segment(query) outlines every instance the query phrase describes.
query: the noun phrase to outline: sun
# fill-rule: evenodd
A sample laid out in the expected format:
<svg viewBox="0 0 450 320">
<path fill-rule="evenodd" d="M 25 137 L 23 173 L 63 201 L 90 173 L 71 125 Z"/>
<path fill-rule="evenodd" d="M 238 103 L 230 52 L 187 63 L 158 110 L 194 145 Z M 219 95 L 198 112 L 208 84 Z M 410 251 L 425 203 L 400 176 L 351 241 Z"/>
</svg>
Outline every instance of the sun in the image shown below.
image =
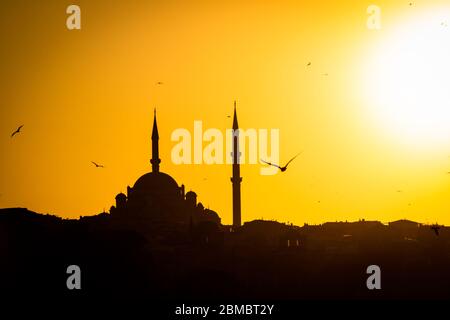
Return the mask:
<svg viewBox="0 0 450 320">
<path fill-rule="evenodd" d="M 450 143 L 450 7 L 445 10 L 439 10 L 427 12 L 406 20 L 393 30 L 383 30 L 384 35 L 378 46 L 372 53 L 368 65 L 370 69 L 365 72 L 368 103 L 372 112 L 372 116 L 379 125 L 392 136 L 406 143 L 422 147 L 441 147 Z"/>
</svg>

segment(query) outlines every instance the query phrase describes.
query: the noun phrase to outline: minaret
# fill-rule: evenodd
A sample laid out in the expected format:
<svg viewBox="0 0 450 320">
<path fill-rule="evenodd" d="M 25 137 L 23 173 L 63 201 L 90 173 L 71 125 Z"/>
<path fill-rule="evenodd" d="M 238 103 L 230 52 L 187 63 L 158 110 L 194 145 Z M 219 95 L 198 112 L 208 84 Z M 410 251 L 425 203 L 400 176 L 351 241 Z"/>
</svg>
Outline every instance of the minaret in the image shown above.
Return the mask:
<svg viewBox="0 0 450 320">
<path fill-rule="evenodd" d="M 240 177 L 240 161 L 239 161 L 241 154 L 239 151 L 239 130 L 236 111 L 236 100 L 234 103 L 233 131 L 232 142 L 233 149 L 232 154 L 233 159 L 232 166 L 232 173 L 233 175 L 231 179 L 232 184 L 233 196 L 233 227 L 237 228 L 241 226 L 241 198 L 240 185 L 242 181 L 242 177 Z"/>
<path fill-rule="evenodd" d="M 150 161 L 152 165 L 152 172 L 156 172 L 155 173 L 159 172 L 159 165 L 161 161 L 159 158 L 159 137 L 156 118 L 156 107 L 154 110 L 154 119 L 152 133 L 151 140 L 152 138 L 152 158 Z"/>
</svg>

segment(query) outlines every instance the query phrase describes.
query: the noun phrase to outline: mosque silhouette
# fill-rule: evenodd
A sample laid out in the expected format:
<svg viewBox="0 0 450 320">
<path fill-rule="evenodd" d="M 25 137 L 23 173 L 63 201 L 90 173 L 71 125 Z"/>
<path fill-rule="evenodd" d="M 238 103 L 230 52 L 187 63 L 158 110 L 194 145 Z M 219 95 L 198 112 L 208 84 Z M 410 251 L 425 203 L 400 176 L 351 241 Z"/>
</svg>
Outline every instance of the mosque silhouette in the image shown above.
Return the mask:
<svg viewBox="0 0 450 320">
<path fill-rule="evenodd" d="M 153 126 L 151 138 L 152 142 L 152 157 L 150 161 L 152 167 L 152 171 L 141 176 L 135 183 L 133 187 L 127 186 L 127 195 L 120 193 L 115 197 L 116 205 L 111 207 L 110 212 L 110 216 L 112 223 L 122 226 L 126 226 L 143 231 L 147 229 L 158 228 L 158 234 L 161 239 L 161 230 L 160 226 L 163 224 L 169 224 L 176 227 L 179 231 L 188 230 L 192 234 L 202 229 L 205 234 L 204 238 L 208 237 L 208 240 L 218 236 L 221 220 L 217 213 L 209 209 L 204 208 L 203 203 L 197 203 L 197 196 L 195 192 L 191 191 L 185 193 L 185 185 L 178 186 L 178 183 L 169 175 L 160 171 L 159 144 L 159 138 L 156 114 L 156 109 L 154 115 Z M 170 229 L 171 234 L 165 236 L 174 238 L 174 230 Z"/>
</svg>

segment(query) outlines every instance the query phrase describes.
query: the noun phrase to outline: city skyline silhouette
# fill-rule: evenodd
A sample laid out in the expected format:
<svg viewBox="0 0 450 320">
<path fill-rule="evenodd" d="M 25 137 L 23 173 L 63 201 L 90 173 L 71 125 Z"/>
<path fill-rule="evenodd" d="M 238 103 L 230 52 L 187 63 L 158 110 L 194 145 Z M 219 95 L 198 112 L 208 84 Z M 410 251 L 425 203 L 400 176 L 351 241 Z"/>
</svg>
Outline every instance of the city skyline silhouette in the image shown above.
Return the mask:
<svg viewBox="0 0 450 320">
<path fill-rule="evenodd" d="M 6 306 L 11 298 L 29 309 L 28 303 L 42 300 L 54 305 L 72 304 L 64 313 L 87 301 L 107 309 L 143 301 L 148 311 L 164 308 L 161 319 L 186 317 L 194 309 L 212 317 L 222 303 L 237 308 L 268 304 L 277 313 L 286 305 L 295 305 L 295 316 L 304 315 L 301 303 L 319 300 L 316 312 L 329 302 L 357 301 L 450 300 L 450 146 L 450 7 L 447 0 L 359 2 L 352 0 L 330 1 L 287 0 L 206 2 L 202 1 L 81 1 L 71 4 L 56 0 L 42 2 L 5 0 L 0 9 L 0 36 L 2 40 L 0 90 L 0 290 Z"/>
<path fill-rule="evenodd" d="M 231 196 L 232 202 L 232 222 L 229 224 L 235 227 L 239 227 L 242 225 L 241 202 L 241 190 L 240 185 L 242 181 L 240 174 L 240 168 L 242 160 L 242 156 L 240 151 L 239 136 L 239 127 L 237 117 L 236 101 L 234 101 L 234 113 L 232 121 L 231 142 L 232 151 L 230 155 L 232 159 L 231 165 L 232 167 L 232 178 L 231 176 L 232 190 Z M 153 174 L 159 174 L 161 161 L 159 153 L 159 135 L 157 123 L 156 108 L 153 108 L 153 121 L 151 133 L 152 148 L 151 149 L 152 157 L 150 161 Z M 124 205 L 128 196 L 121 192 L 115 197 L 116 201 L 109 212 L 114 211 L 118 207 Z M 265 161 L 261 159 L 261 162 L 269 166 L 275 166 L 282 172 L 286 171 L 288 165 L 303 152 L 300 152 L 293 157 L 282 167 L 278 165 Z M 163 177 L 167 176 L 173 181 L 168 184 L 172 184 L 179 188 L 183 198 L 185 197 L 185 185 L 182 183 L 179 187 L 177 182 L 171 177 L 162 172 Z M 431 223 L 415 222 L 419 224 L 428 225 L 438 235 L 437 227 L 440 225 L 436 221 Z M 12 133 L 11 138 L 18 134 L 23 126 L 22 124 Z M 94 161 L 90 162 L 97 168 L 105 168 L 105 166 Z M 267 217 L 269 221 L 276 221 L 276 219 L 272 218 L 269 213 Z M 167 185 L 167 182 L 158 181 L 162 186 Z M 197 194 L 191 191 L 187 193 L 192 193 L 196 200 Z M 403 193 L 403 190 L 396 190 L 397 193 Z M 345 219 L 340 219 L 335 222 L 341 222 Z M 125 190 L 130 191 L 130 185 Z M 404 218 L 398 220 L 408 220 Z M 360 221 L 365 219 L 361 217 Z M 151 182 L 150 185 L 156 184 Z M 142 179 L 138 179 L 137 183 Z M 105 213 L 105 208 L 102 212 Z M 288 225 L 291 222 L 287 221 Z M 282 221 L 280 223 L 287 223 Z M 309 225 L 307 222 L 305 225 Z M 203 180 L 206 181 L 205 177 Z"/>
<path fill-rule="evenodd" d="M 238 162 L 229 165 L 233 190 L 227 197 L 235 206 L 232 225 L 222 224 L 220 214 L 202 205 L 194 191 L 186 192 L 184 184 L 179 185 L 170 175 L 160 170 L 165 158 L 159 152 L 159 128 L 155 109 L 150 139 L 152 144 L 149 165 L 150 172 L 145 173 L 131 186 L 126 186 L 126 194 L 119 193 L 109 211 L 93 216 L 82 216 L 78 219 L 65 219 L 52 215 L 38 214 L 23 208 L 0 209 L 1 243 L 0 256 L 4 262 L 1 269 L 7 276 L 0 288 L 12 297 L 25 292 L 30 295 L 37 293 L 45 297 L 71 297 L 77 294 L 66 289 L 63 270 L 68 267 L 68 261 L 76 262 L 83 274 L 80 297 L 146 297 L 151 297 L 168 301 L 185 298 L 208 299 L 373 299 L 448 298 L 447 286 L 450 280 L 445 270 L 450 266 L 450 228 L 436 224 L 430 226 L 407 220 L 394 221 L 386 225 L 377 221 L 337 222 L 302 226 L 261 219 L 241 223 L 240 198 Z M 383 269 L 383 290 L 367 290 L 364 271 L 375 262 Z M 24 274 L 24 270 L 30 264 L 35 265 L 34 274 Z M 232 127 L 238 128 L 236 110 Z M 239 144 L 234 144 L 234 155 L 239 154 Z"/>
<path fill-rule="evenodd" d="M 245 179 L 242 184 L 244 222 L 265 217 L 298 225 L 338 221 L 379 220 L 385 222 L 406 219 L 428 224 L 450 224 L 449 181 L 450 160 L 447 127 L 445 77 L 447 48 L 444 40 L 449 30 L 441 23 L 446 21 L 446 7 L 438 0 L 409 6 L 397 1 L 382 5 L 382 29 L 369 30 L 367 6 L 349 1 L 327 4 L 327 12 L 320 3 L 312 4 L 306 1 L 259 4 L 189 4 L 160 5 L 141 0 L 132 8 L 125 4 L 112 4 L 101 0 L 81 6 L 81 30 L 68 30 L 65 23 L 67 15 L 59 2 L 42 5 L 29 2 L 25 11 L 8 2 L 0 14 L 5 27 L 1 32 L 5 47 L 3 65 L 0 149 L 3 155 L 0 161 L 0 207 L 26 207 L 37 212 L 50 212 L 66 218 L 97 214 L 114 204 L 114 195 L 125 191 L 124 186 L 131 184 L 148 168 L 143 154 L 148 146 L 149 119 L 156 105 L 162 122 L 160 151 L 165 157 L 164 170 L 196 192 L 205 204 L 221 213 L 224 223 L 232 224 L 232 203 L 220 194 L 230 192 L 228 165 L 176 165 L 169 160 L 173 145 L 171 134 L 182 127 L 193 133 L 193 121 L 202 121 L 204 130 L 212 128 L 225 132 L 232 118 L 232 100 L 238 99 L 240 125 L 242 129 L 280 129 L 280 165 L 303 149 L 305 154 L 290 165 L 285 175 L 260 176 L 259 165 L 242 164 L 240 170 Z M 416 52 L 423 63 L 402 52 Z M 21 133 L 9 137 L 20 125 L 24 125 Z M 90 161 L 106 166 L 100 171 Z M 46 13 L 29 17 L 31 11 Z M 48 35 L 42 43 L 38 41 L 43 33 Z M 228 21 L 236 21 L 231 29 Z M 434 52 L 435 58 L 426 58 Z"/>
</svg>

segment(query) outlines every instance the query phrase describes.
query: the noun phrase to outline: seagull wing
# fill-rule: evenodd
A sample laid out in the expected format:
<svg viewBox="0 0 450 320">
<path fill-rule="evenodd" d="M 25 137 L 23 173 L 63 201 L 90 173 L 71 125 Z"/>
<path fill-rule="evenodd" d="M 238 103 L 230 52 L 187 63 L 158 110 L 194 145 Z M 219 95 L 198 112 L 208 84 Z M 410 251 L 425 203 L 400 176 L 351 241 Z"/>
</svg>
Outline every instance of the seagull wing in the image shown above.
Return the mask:
<svg viewBox="0 0 450 320">
<path fill-rule="evenodd" d="M 265 161 L 262 159 L 261 160 L 262 162 L 268 165 L 276 167 L 280 169 L 282 168 L 278 165 L 274 164 L 273 164 L 269 162 Z"/>
<path fill-rule="evenodd" d="M 287 167 L 296 157 L 302 153 L 301 151 L 300 153 L 299 153 L 296 155 L 286 163 L 285 167 Z"/>
<path fill-rule="evenodd" d="M 20 131 L 23 126 L 22 124 L 21 126 L 20 126 L 15 130 L 17 131 L 14 131 L 11 135 L 11 137 L 15 136 L 16 134 L 20 132 Z"/>
</svg>

